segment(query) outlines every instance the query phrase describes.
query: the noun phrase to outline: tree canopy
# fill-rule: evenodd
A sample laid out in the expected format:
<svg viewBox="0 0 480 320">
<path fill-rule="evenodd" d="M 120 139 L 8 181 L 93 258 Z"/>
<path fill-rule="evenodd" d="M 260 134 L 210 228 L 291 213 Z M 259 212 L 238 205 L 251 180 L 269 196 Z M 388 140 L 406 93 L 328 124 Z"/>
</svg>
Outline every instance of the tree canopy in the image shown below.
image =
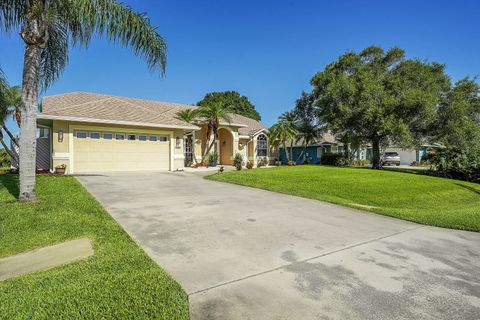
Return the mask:
<svg viewBox="0 0 480 320">
<path fill-rule="evenodd" d="M 223 92 L 213 92 L 206 94 L 204 98 L 196 104 L 199 106 L 204 106 L 208 104 L 217 103 L 221 104 L 225 107 L 232 106 L 234 113 L 248 117 L 258 121 L 262 119 L 261 118 L 260 114 L 256 111 L 255 107 L 249 100 L 246 96 L 241 96 L 238 92 L 234 91 L 225 91 Z"/>
<path fill-rule="evenodd" d="M 435 135 L 435 140 L 442 145 L 441 149 L 432 160 L 440 172 L 446 176 L 471 181 L 480 182 L 480 87 L 475 81 L 468 79 L 464 79 L 457 82 L 448 93 L 443 96 L 438 108 L 438 122 L 434 129 Z"/>
<path fill-rule="evenodd" d="M 325 70 L 316 74 L 311 81 L 319 118 L 328 125 L 333 132 L 342 134 L 346 137 L 357 137 L 367 143 L 371 143 L 373 150 L 373 168 L 380 168 L 380 149 L 381 145 L 394 144 L 401 146 L 412 146 L 421 142 L 421 138 L 436 121 L 436 109 L 443 92 L 448 90 L 450 82 L 444 71 L 444 66 L 437 63 L 429 63 L 414 59 L 406 59 L 404 50 L 397 48 L 393 48 L 385 52 L 382 48 L 371 46 L 358 53 L 350 52 L 343 55 L 336 61 L 326 66 Z"/>
</svg>

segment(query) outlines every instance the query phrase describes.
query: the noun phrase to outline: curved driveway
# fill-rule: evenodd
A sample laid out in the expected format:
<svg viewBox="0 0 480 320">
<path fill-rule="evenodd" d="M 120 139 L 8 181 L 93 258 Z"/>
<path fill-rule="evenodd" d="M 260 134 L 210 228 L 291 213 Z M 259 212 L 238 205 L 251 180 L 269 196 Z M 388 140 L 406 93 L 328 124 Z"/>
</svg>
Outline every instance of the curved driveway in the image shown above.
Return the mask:
<svg viewBox="0 0 480 320">
<path fill-rule="evenodd" d="M 199 176 L 189 173 L 158 173 L 128 173 L 82 176 L 77 177 L 149 255 L 177 279 L 189 295 L 192 319 L 478 319 L 480 315 L 480 233 L 467 232 L 429 227 L 316 201 L 245 187 L 204 180 Z"/>
</svg>

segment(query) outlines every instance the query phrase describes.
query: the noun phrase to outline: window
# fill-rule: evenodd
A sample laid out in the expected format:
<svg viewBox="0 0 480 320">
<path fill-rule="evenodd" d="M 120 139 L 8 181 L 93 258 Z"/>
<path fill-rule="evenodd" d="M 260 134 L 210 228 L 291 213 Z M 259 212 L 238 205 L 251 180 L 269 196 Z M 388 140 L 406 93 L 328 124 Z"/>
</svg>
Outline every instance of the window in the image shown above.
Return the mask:
<svg viewBox="0 0 480 320">
<path fill-rule="evenodd" d="M 168 137 L 166 136 L 159 136 L 159 141 L 164 142 L 168 141 Z"/>
<path fill-rule="evenodd" d="M 263 157 L 267 156 L 267 139 L 265 135 L 262 134 L 257 137 L 257 156 L 261 156 Z"/>
<path fill-rule="evenodd" d="M 37 138 L 48 138 L 49 136 L 49 128 L 42 127 L 38 127 L 40 128 L 37 128 L 37 133 L 36 131 Z"/>
<path fill-rule="evenodd" d="M 90 138 L 93 139 L 99 139 L 100 137 L 100 133 L 96 132 L 91 132 L 90 134 Z"/>
<path fill-rule="evenodd" d="M 103 133 L 103 139 L 111 140 L 113 137 L 112 133 Z"/>
<path fill-rule="evenodd" d="M 78 139 L 85 139 L 87 137 L 87 133 L 85 132 L 77 132 L 76 135 Z"/>
<path fill-rule="evenodd" d="M 149 141 L 157 141 L 157 136 L 149 136 Z"/>
<path fill-rule="evenodd" d="M 117 133 L 116 135 L 115 133 L 115 139 L 118 140 L 123 140 L 125 139 L 125 135 L 121 133 Z"/>
<path fill-rule="evenodd" d="M 147 136 L 145 135 L 139 135 L 138 138 L 139 141 L 146 141 L 147 140 Z"/>
<path fill-rule="evenodd" d="M 136 138 L 137 137 L 133 134 L 128 134 L 127 139 L 130 140 L 135 140 Z"/>
</svg>

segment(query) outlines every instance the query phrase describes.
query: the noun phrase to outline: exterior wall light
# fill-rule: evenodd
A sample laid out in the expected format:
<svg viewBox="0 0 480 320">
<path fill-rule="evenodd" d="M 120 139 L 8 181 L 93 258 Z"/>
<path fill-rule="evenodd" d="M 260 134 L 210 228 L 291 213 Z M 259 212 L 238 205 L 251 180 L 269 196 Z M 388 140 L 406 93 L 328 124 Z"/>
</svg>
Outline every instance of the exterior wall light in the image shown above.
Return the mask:
<svg viewBox="0 0 480 320">
<path fill-rule="evenodd" d="M 64 134 L 63 130 L 59 130 L 58 133 L 58 142 L 63 142 Z"/>
<path fill-rule="evenodd" d="M 176 142 L 175 144 L 177 149 L 179 149 L 181 147 L 181 143 L 180 138 L 178 135 L 176 138 Z"/>
</svg>

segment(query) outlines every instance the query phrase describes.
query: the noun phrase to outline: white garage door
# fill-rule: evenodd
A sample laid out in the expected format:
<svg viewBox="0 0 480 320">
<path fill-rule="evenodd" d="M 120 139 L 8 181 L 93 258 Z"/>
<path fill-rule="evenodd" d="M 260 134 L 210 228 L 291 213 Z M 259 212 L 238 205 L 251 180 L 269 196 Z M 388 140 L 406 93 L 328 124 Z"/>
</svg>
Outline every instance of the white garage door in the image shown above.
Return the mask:
<svg viewBox="0 0 480 320">
<path fill-rule="evenodd" d="M 76 130 L 74 133 L 73 143 L 74 173 L 91 172 L 122 171 L 146 171 L 169 170 L 170 166 L 170 143 L 168 135 L 114 132 L 103 132 Z"/>
</svg>

